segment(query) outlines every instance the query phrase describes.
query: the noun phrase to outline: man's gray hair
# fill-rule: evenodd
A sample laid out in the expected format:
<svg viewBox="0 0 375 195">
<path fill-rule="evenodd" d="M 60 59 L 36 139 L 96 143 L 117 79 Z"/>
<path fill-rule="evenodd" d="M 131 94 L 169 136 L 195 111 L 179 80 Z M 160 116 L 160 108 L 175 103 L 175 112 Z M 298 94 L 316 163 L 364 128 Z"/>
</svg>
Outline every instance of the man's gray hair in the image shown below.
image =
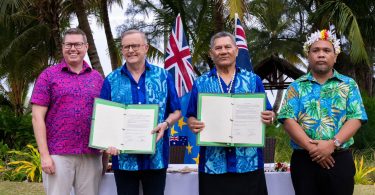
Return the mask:
<svg viewBox="0 0 375 195">
<path fill-rule="evenodd" d="M 135 34 L 137 33 L 141 35 L 144 40 L 144 41 L 146 45 L 148 41 L 145 33 L 141 31 L 134 29 L 130 29 L 132 30 L 129 30 L 122 32 L 121 36 L 121 40 L 126 36 L 131 34 Z"/>
<path fill-rule="evenodd" d="M 229 37 L 232 41 L 235 46 L 236 44 L 236 43 L 234 35 L 228 32 L 224 31 L 220 32 L 219 32 L 212 36 L 210 42 L 210 48 L 212 49 L 214 45 L 214 41 L 219 38 L 225 37 Z"/>
<path fill-rule="evenodd" d="M 85 33 L 85 32 L 78 28 L 71 28 L 67 30 L 63 33 L 63 41 L 62 39 L 63 43 L 65 41 L 65 37 L 68 35 L 82 35 L 83 37 L 84 44 L 85 43 L 87 43 L 87 37 Z"/>
</svg>

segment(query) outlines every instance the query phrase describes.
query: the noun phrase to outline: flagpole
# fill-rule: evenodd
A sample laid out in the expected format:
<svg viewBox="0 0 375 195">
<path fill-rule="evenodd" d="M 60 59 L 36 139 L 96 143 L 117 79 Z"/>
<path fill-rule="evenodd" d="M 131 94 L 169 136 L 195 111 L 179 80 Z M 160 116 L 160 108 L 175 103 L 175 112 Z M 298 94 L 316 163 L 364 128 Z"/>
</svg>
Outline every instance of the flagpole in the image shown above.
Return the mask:
<svg viewBox="0 0 375 195">
<path fill-rule="evenodd" d="M 180 14 L 178 14 L 173 27 L 172 27 L 170 35 L 166 38 L 165 55 L 164 68 L 169 71 L 172 77 L 181 102 L 181 109 L 184 114 L 188 106 L 188 103 L 194 80 L 194 70 L 192 64 L 190 48 L 184 32 L 182 20 Z M 189 163 L 189 164 L 198 162 L 195 160 L 199 158 L 199 146 L 196 145 L 196 136 L 189 129 L 186 122 L 187 119 L 183 117 L 170 129 L 170 152 L 171 162 Z"/>
<path fill-rule="evenodd" d="M 234 28 L 232 29 L 234 29 L 233 34 L 236 39 L 236 25 L 238 17 L 238 13 L 236 11 L 234 19 L 234 23 L 232 24 L 234 24 Z M 237 63 L 237 59 L 236 62 L 236 67 L 238 64 Z"/>
<path fill-rule="evenodd" d="M 235 15 L 234 20 L 235 18 L 234 23 L 234 32 L 233 33 L 235 37 L 236 35 L 236 23 L 238 18 L 238 14 L 236 11 Z"/>
</svg>

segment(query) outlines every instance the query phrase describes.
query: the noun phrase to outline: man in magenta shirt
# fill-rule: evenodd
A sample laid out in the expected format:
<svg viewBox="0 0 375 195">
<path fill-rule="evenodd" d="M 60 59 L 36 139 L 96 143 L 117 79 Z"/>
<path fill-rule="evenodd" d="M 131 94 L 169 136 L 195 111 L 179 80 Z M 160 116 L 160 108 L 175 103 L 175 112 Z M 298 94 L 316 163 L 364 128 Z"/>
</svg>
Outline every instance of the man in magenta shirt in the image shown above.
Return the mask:
<svg viewBox="0 0 375 195">
<path fill-rule="evenodd" d="M 87 39 L 85 34 L 81 29 L 74 28 L 66 31 L 63 38 L 62 51 L 64 59 L 58 64 L 50 67 L 42 72 L 36 82 L 31 99 L 32 107 L 32 120 L 35 136 L 41 157 L 41 164 L 43 171 L 43 180 L 44 186 L 48 195 L 65 195 L 69 194 L 73 185 L 76 195 L 98 194 L 99 184 L 103 167 L 106 167 L 106 163 L 102 163 L 101 153 L 97 150 L 88 147 L 94 98 L 99 96 L 103 80 L 102 76 L 95 70 L 94 70 L 83 60 L 88 48 Z M 102 162 L 107 162 L 104 158 Z"/>
</svg>

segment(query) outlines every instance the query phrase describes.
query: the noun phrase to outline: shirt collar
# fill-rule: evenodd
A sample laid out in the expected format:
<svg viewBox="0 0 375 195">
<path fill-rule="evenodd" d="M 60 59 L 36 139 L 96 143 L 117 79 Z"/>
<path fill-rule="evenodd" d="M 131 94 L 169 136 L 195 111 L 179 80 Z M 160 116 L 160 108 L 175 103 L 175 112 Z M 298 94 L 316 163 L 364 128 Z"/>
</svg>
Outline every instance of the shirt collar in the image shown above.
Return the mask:
<svg viewBox="0 0 375 195">
<path fill-rule="evenodd" d="M 311 72 L 311 70 L 309 73 L 301 77 L 301 81 L 313 81 L 317 82 L 317 81 L 313 76 Z M 339 73 L 334 69 L 333 68 L 333 73 L 332 77 L 327 80 L 337 79 L 341 81 L 344 81 L 343 76 L 343 75 Z"/>
<path fill-rule="evenodd" d="M 122 68 L 121 67 L 121 72 L 124 73 L 129 73 L 128 69 L 127 68 L 126 64 L 125 62 Z M 150 70 L 151 66 L 147 60 L 145 60 L 145 69 L 146 71 Z"/>
<path fill-rule="evenodd" d="M 211 69 L 208 75 L 209 77 L 214 76 L 218 75 L 217 74 L 217 72 L 216 65 L 215 67 Z M 241 69 L 240 68 L 236 66 L 236 74 L 239 72 L 241 72 Z"/>
<path fill-rule="evenodd" d="M 62 71 L 66 71 L 73 72 L 66 62 L 65 59 L 63 59 L 60 64 L 61 65 L 61 69 Z M 92 70 L 92 69 L 84 59 L 83 61 L 83 66 L 81 72 L 80 70 L 80 74 L 84 72 L 87 72 Z"/>
</svg>

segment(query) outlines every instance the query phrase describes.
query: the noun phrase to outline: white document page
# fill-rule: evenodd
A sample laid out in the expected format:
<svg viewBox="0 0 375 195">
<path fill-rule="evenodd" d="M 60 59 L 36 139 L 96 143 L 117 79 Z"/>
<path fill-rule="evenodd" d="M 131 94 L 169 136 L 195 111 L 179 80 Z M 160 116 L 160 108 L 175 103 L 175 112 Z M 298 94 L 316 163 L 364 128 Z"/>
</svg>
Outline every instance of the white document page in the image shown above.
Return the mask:
<svg viewBox="0 0 375 195">
<path fill-rule="evenodd" d="M 126 112 L 125 129 L 123 132 L 122 143 L 127 150 L 152 150 L 152 146 L 153 136 L 150 132 L 153 130 L 154 120 L 154 110 L 146 109 L 127 109 Z"/>
<path fill-rule="evenodd" d="M 233 112 L 233 121 L 232 134 L 234 143 L 241 143 L 262 144 L 262 130 L 261 113 L 264 107 L 264 98 L 233 98 L 234 103 Z"/>
<path fill-rule="evenodd" d="M 205 127 L 200 133 L 200 142 L 212 142 L 231 143 L 230 135 L 231 137 L 231 128 L 232 124 L 231 119 L 232 107 L 231 102 L 231 98 L 227 97 L 213 96 L 203 96 L 201 106 L 201 121 L 205 123 Z"/>
<path fill-rule="evenodd" d="M 93 121 L 95 129 L 95 133 L 92 138 L 92 145 L 101 147 L 106 148 L 110 146 L 117 147 L 121 146 L 121 134 L 124 122 L 124 110 L 123 108 L 111 106 L 103 104 L 96 104 L 96 113 L 95 120 Z"/>
</svg>

